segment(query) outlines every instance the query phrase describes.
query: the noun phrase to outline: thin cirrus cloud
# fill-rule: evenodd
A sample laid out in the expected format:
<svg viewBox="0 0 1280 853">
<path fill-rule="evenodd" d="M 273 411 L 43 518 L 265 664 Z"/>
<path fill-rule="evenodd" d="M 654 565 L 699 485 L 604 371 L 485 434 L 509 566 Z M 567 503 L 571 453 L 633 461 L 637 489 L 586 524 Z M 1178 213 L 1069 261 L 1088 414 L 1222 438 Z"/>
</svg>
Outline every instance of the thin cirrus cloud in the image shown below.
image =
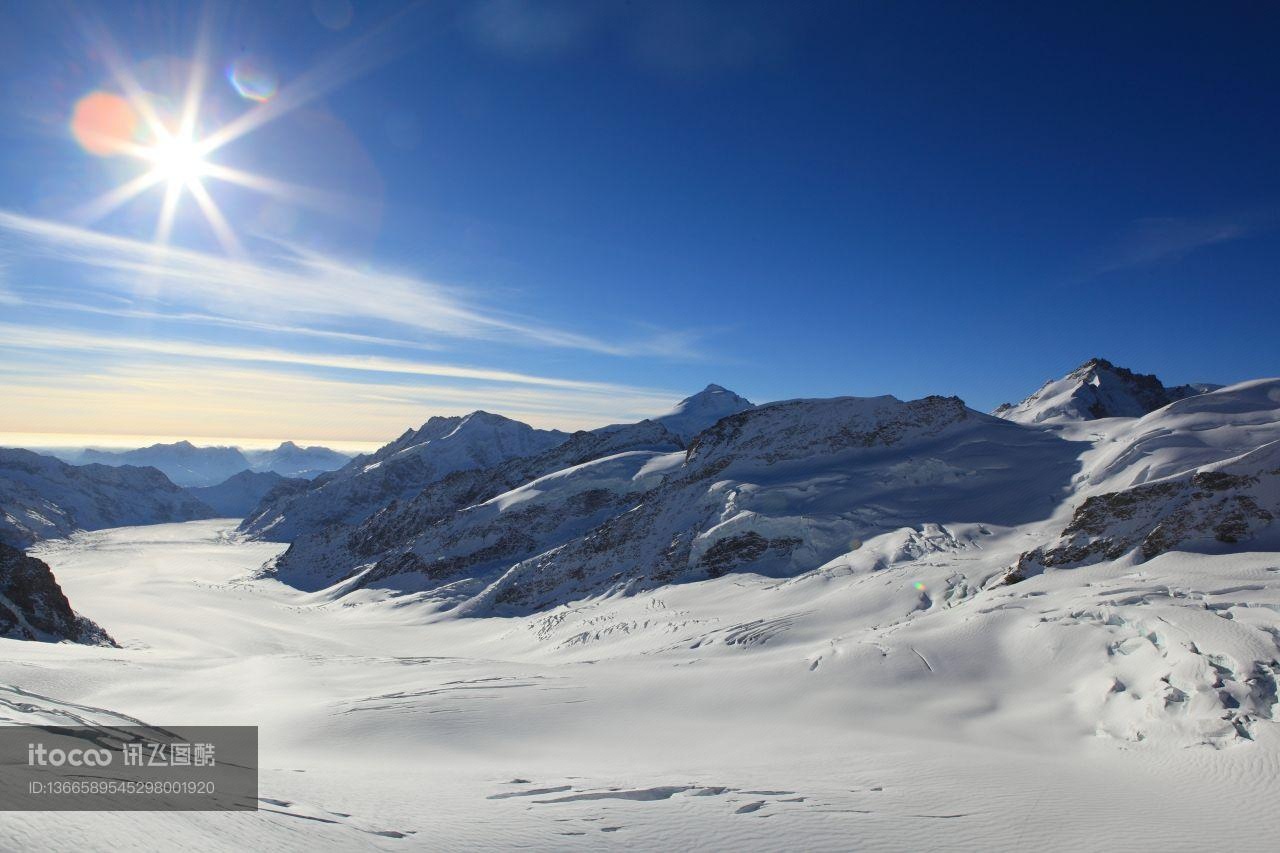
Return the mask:
<svg viewBox="0 0 1280 853">
<path fill-rule="evenodd" d="M 220 256 L 130 239 L 56 222 L 0 211 L 0 230 L 22 240 L 19 251 L 78 266 L 90 273 L 83 282 L 111 294 L 177 301 L 193 312 L 220 317 L 228 324 L 237 320 L 259 322 L 261 317 L 286 318 L 300 324 L 364 322 L 444 339 L 478 340 L 585 351 L 602 355 L 695 357 L 692 334 L 676 331 L 628 342 L 607 341 L 476 304 L 459 289 L 428 282 L 415 277 L 354 267 L 318 253 L 293 246 L 280 246 L 269 264 Z"/>
<path fill-rule="evenodd" d="M 265 363 L 311 368 L 515 384 L 550 389 L 610 395 L 614 394 L 643 395 L 658 400 L 670 399 L 670 394 L 611 383 L 548 377 L 512 371 L 416 361 L 382 356 L 304 353 L 266 347 L 237 346 L 165 339 L 132 337 L 0 323 L 0 348 L 62 352 L 70 350 L 127 353 L 232 362 Z"/>
<path fill-rule="evenodd" d="M 1152 217 L 1137 220 L 1130 224 L 1117 243 L 1097 267 L 1095 273 L 1100 274 L 1147 267 L 1179 260 L 1189 254 L 1203 248 L 1248 237 L 1262 229 L 1260 223 L 1251 220 L 1191 219 L 1172 217 Z"/>
</svg>

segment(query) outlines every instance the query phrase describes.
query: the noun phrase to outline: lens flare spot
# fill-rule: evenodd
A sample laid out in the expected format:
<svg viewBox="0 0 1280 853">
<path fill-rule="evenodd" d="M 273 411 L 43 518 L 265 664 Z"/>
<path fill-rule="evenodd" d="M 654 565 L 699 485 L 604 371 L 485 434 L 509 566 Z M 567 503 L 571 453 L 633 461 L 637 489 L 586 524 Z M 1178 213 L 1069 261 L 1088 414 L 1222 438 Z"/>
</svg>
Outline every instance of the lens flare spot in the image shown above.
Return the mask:
<svg viewBox="0 0 1280 853">
<path fill-rule="evenodd" d="M 276 75 L 262 63 L 250 57 L 241 57 L 233 62 L 227 71 L 227 78 L 233 87 L 242 98 L 259 102 L 266 102 L 276 94 L 278 83 Z"/>
<path fill-rule="evenodd" d="M 922 592 L 926 590 L 925 583 L 916 581 L 913 585 L 916 590 Z"/>
<path fill-rule="evenodd" d="M 119 153 L 133 140 L 138 127 L 138 116 L 128 101 L 117 95 L 98 91 L 81 98 L 74 107 L 71 122 L 71 132 L 78 144 L 85 150 L 97 156 L 111 156 Z"/>
</svg>

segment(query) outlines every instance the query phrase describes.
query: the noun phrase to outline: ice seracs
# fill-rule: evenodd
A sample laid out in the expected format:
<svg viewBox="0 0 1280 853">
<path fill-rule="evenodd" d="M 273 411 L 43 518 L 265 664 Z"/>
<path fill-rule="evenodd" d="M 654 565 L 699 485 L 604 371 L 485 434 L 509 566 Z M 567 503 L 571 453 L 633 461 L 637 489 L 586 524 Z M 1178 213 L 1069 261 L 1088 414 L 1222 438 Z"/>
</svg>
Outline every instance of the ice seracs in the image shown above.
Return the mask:
<svg viewBox="0 0 1280 853">
<path fill-rule="evenodd" d="M 993 412 L 996 416 L 1023 423 L 1042 423 L 1060 421 L 1076 421 L 1115 417 L 1140 417 L 1179 399 L 1212 390 L 1220 386 L 1208 384 L 1197 384 L 1165 387 L 1155 375 L 1139 374 L 1100 358 L 1093 358 L 1062 378 L 1046 382 L 1041 388 L 1018 404 L 1004 403 Z"/>
</svg>

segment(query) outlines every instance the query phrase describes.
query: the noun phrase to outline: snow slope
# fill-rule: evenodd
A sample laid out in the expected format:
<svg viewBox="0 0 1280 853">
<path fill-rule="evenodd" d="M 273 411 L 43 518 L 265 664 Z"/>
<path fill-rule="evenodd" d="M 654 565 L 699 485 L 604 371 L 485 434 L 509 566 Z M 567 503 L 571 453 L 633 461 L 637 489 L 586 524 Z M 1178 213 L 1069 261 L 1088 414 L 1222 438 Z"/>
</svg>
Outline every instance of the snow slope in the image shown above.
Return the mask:
<svg viewBox="0 0 1280 853">
<path fill-rule="evenodd" d="M 716 384 L 709 384 L 704 390 L 681 401 L 668 413 L 652 419 L 686 442 L 705 429 L 709 428 L 722 418 L 752 408 L 754 404 L 733 392 Z"/>
<path fill-rule="evenodd" d="M 390 505 L 357 526 L 337 526 L 296 540 L 268 572 L 300 588 L 344 596 L 364 586 L 429 600 L 468 614 L 527 611 L 624 588 L 632 591 L 741 570 L 784 576 L 813 569 L 871 536 L 906 525 L 933 522 L 1011 525 L 1051 517 L 1077 468 L 1082 444 L 971 411 L 953 397 L 906 402 L 884 397 L 786 401 L 750 409 L 722 419 L 698 436 L 683 454 L 654 440 L 652 421 L 609 433 L 608 456 L 595 435 L 583 434 L 552 451 L 493 470 L 472 469 L 461 485 L 448 478 L 426 488 L 413 501 Z"/>
<path fill-rule="evenodd" d="M 392 501 L 408 500 L 427 486 L 455 472 L 478 468 L 489 468 L 504 461 L 541 452 L 564 442 L 568 435 L 555 430 L 537 430 L 524 423 L 478 410 L 463 417 L 432 417 L 418 430 L 410 430 L 373 454 L 358 456 L 339 470 L 316 477 L 309 489 L 278 495 L 256 508 L 241 528 L 247 533 L 278 541 L 286 541 L 339 524 L 357 523 Z"/>
<path fill-rule="evenodd" d="M 159 523 L 213 517 L 213 511 L 187 492 L 172 483 L 158 469 L 129 466 L 113 467 L 95 464 L 76 466 L 25 450 L 0 449 L 0 541 L 21 548 L 41 539 L 65 536 L 78 529 L 90 530 L 129 524 Z"/>
<path fill-rule="evenodd" d="M 1060 379 L 1048 381 L 1037 391 L 1016 405 L 1005 403 L 993 412 L 996 416 L 1023 423 L 1046 423 L 1064 420 L 1089 420 L 1113 417 L 1139 417 L 1179 399 L 1212 390 L 1221 386 L 1206 384 L 1166 387 L 1154 375 L 1138 374 L 1100 358 L 1094 358 Z"/>
<path fill-rule="evenodd" d="M 1161 554 L 1139 567 L 1111 561 L 1040 575 L 1011 586 L 983 587 L 1023 546 L 1021 529 L 964 532 L 945 524 L 890 531 L 821 570 L 783 581 L 737 573 L 621 597 L 594 598 L 528 616 L 499 619 L 440 619 L 397 601 L 353 607 L 245 575 L 282 546 L 234 540 L 217 521 L 80 534 L 39 548 L 73 597 L 113 632 L 122 649 L 0 641 L 0 697 L 9 720 L 32 722 L 242 723 L 260 725 L 261 809 L 256 813 L 10 813 L 0 824 L 0 848 L 30 850 L 436 850 L 443 849 L 1026 850 L 1251 848 L 1280 831 L 1273 799 L 1280 745 L 1274 689 L 1280 569 L 1273 553 Z"/>
<path fill-rule="evenodd" d="M 297 536 L 283 555 L 268 568 L 271 574 L 302 589 L 320 589 L 348 577 L 358 565 L 380 562 L 388 556 L 393 561 L 404 560 L 411 543 L 450 518 L 455 513 L 537 479 L 599 459 L 627 452 L 664 453 L 682 450 L 683 442 L 660 424 L 647 420 L 635 424 L 610 426 L 591 431 L 581 431 L 542 453 L 509 459 L 495 466 L 464 468 L 426 486 L 413 498 L 388 504 L 357 523 L 333 523 Z M 375 572 L 382 575 L 394 574 L 384 565 Z"/>
</svg>

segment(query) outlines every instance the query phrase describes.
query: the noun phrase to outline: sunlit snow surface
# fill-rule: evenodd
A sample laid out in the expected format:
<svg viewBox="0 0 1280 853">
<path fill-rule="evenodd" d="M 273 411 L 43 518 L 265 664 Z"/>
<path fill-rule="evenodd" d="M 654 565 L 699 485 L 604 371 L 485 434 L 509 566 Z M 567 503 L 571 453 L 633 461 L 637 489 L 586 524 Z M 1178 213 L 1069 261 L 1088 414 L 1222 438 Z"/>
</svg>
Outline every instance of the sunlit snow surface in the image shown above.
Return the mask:
<svg viewBox="0 0 1280 853">
<path fill-rule="evenodd" d="M 0 822 L 2 849 L 386 849 L 532 848 L 969 850 L 1254 848 L 1280 830 L 1275 799 L 1280 743 L 1272 716 L 1275 680 L 1255 663 L 1275 660 L 1280 603 L 1280 556 L 1273 553 L 1210 556 L 1169 553 L 1137 566 L 1112 563 L 1050 573 L 985 592 L 966 579 L 991 575 L 1025 547 L 1025 533 L 924 527 L 881 536 L 827 569 L 785 582 L 743 574 L 560 608 L 529 617 L 427 620 L 413 605 L 325 603 L 272 581 L 243 579 L 284 546 L 235 541 L 226 522 L 194 522 L 88 533 L 38 547 L 76 607 L 115 635 L 122 649 L 0 641 L 0 715 L 12 722 L 115 721 L 122 715 L 157 724 L 258 724 L 261 728 L 261 807 L 258 813 L 5 814 Z M 1252 719 L 1242 732 L 1221 718 L 1225 694 Z"/>
</svg>

